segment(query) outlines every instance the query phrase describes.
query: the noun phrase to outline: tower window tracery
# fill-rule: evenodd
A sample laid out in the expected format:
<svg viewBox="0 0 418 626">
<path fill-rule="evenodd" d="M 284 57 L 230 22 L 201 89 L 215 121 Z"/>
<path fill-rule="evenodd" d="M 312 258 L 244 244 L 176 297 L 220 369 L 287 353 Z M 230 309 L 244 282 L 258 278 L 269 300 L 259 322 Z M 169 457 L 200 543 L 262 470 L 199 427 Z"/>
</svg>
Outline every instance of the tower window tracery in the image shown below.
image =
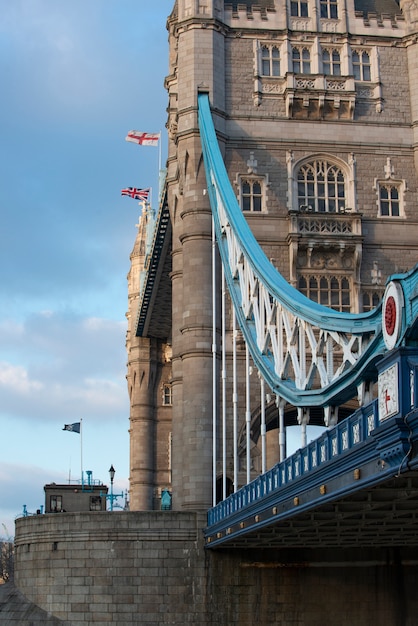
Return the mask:
<svg viewBox="0 0 418 626">
<path fill-rule="evenodd" d="M 280 76 L 280 49 L 276 46 L 271 46 L 263 45 L 261 48 L 261 76 Z"/>
<path fill-rule="evenodd" d="M 362 308 L 364 312 L 371 310 L 377 307 L 381 300 L 383 294 L 381 289 L 378 291 L 364 291 L 362 295 Z"/>
<path fill-rule="evenodd" d="M 292 181 L 289 187 L 289 195 L 292 200 L 290 214 L 290 235 L 291 281 L 302 293 L 312 300 L 339 311 L 354 312 L 359 310 L 359 277 L 361 254 L 361 217 L 355 212 L 355 158 L 352 153 L 347 163 L 331 155 L 323 154 L 313 155 L 295 164 L 290 153 L 288 159 L 288 172 Z"/>
<path fill-rule="evenodd" d="M 404 196 L 407 189 L 406 181 L 395 176 L 395 169 L 391 157 L 387 157 L 386 163 L 384 167 L 384 178 L 380 179 L 375 179 L 374 184 L 374 188 L 377 194 L 378 217 L 389 218 L 395 218 L 404 217 Z"/>
<path fill-rule="evenodd" d="M 299 291 L 311 299 L 335 310 L 349 312 L 351 308 L 351 287 L 349 278 L 345 276 L 333 275 L 303 275 L 299 277 L 298 284 Z"/>
<path fill-rule="evenodd" d="M 298 204 L 299 208 L 303 207 L 305 210 L 317 212 L 336 212 L 344 210 L 346 205 L 345 177 L 341 169 L 336 165 L 320 159 L 303 164 L 299 169 L 297 177 L 298 193 Z"/>
<path fill-rule="evenodd" d="M 352 62 L 353 72 L 355 80 L 368 82 L 371 81 L 371 65 L 370 56 L 368 52 L 360 50 L 353 50 L 352 55 Z"/>
<path fill-rule="evenodd" d="M 385 217 L 400 217 L 400 198 L 399 187 L 394 184 L 380 184 L 379 187 L 379 204 L 380 216 Z"/>
<path fill-rule="evenodd" d="M 328 75 L 341 76 L 341 65 L 340 54 L 338 50 L 334 49 L 324 49 L 322 53 L 322 60 L 323 70 L 324 74 Z"/>
<path fill-rule="evenodd" d="M 311 69 L 310 50 L 305 47 L 296 47 L 296 46 L 292 48 L 292 67 L 294 73 L 305 74 L 311 74 Z"/>
<path fill-rule="evenodd" d="M 263 178 L 248 176 L 240 178 L 240 205 L 243 211 L 248 212 L 261 212 L 263 209 Z"/>
</svg>

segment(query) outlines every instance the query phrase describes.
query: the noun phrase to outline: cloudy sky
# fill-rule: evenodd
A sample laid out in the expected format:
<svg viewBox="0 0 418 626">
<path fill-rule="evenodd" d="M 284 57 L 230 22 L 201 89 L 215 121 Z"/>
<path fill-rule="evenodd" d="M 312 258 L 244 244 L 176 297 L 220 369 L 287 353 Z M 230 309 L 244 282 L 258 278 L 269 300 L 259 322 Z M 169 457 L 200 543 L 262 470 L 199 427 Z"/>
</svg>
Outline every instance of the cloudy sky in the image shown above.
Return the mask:
<svg viewBox="0 0 418 626">
<path fill-rule="evenodd" d="M 166 21 L 174 0 L 70 0 L 0 0 L 0 73 L 1 77 L 0 124 L 1 295 L 0 307 L 0 536 L 4 534 L 3 523 L 12 536 L 14 519 L 25 504 L 32 513 L 44 503 L 43 484 L 80 478 L 80 435 L 62 430 L 64 424 L 83 420 L 83 466 L 96 478 L 108 483 L 108 468 L 115 465 L 115 492 L 127 489 L 129 470 L 129 410 L 126 386 L 126 360 L 125 343 L 127 299 L 126 277 L 139 214 L 138 203 L 119 194 L 123 186 L 152 187 L 154 202 L 157 198 L 158 148 L 136 146 L 124 140 L 129 129 L 163 133 L 162 154 L 166 155 L 166 96 L 163 85 L 168 65 Z"/>
</svg>

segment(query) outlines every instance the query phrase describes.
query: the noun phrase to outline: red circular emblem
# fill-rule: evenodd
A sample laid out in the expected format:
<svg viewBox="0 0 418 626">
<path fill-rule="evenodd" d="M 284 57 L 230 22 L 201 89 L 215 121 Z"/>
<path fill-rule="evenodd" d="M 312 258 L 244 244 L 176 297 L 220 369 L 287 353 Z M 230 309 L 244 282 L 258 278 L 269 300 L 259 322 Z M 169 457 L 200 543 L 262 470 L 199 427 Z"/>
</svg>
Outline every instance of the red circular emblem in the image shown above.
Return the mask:
<svg viewBox="0 0 418 626">
<path fill-rule="evenodd" d="M 394 332 L 396 324 L 396 319 L 397 313 L 395 300 L 393 296 L 389 296 L 386 301 L 385 305 L 384 316 L 385 329 L 388 335 L 392 336 Z"/>
</svg>

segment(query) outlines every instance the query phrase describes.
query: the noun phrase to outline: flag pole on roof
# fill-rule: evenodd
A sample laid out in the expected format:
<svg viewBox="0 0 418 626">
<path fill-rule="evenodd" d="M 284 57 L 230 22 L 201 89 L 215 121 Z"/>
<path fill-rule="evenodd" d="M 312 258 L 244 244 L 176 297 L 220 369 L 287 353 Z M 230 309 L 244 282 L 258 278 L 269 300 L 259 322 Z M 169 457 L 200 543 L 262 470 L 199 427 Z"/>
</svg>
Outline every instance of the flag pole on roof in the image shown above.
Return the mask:
<svg viewBox="0 0 418 626">
<path fill-rule="evenodd" d="M 65 431 L 74 432 L 80 434 L 80 451 L 81 471 L 81 483 L 83 488 L 84 484 L 83 471 L 83 456 L 82 433 L 82 418 L 80 418 L 80 421 L 75 423 L 69 424 L 65 424 L 63 430 Z"/>
<path fill-rule="evenodd" d="M 142 202 L 147 202 L 150 194 L 150 188 L 143 189 L 134 187 L 126 187 L 121 190 L 121 195 L 130 197 L 138 200 Z"/>
<path fill-rule="evenodd" d="M 162 160 L 162 154 L 161 145 L 162 143 L 160 139 L 158 146 L 159 144 L 159 161 L 158 165 L 159 169 L 159 173 L 161 172 Z M 159 133 L 160 138 L 161 140 L 161 129 Z"/>
<path fill-rule="evenodd" d="M 161 132 L 155 133 L 149 133 L 133 130 L 127 132 L 128 133 L 125 139 L 126 141 L 138 144 L 138 145 L 151 146 L 157 147 L 159 143 Z"/>
<path fill-rule="evenodd" d="M 161 130 L 157 133 L 150 133 L 134 130 L 130 130 L 125 138 L 126 141 L 134 143 L 138 145 L 158 147 L 159 148 L 158 157 L 158 180 L 160 185 L 160 177 L 162 157 L 161 148 Z M 138 198 L 140 201 L 144 202 L 143 198 Z M 124 194 L 122 191 L 122 195 L 131 195 L 129 194 Z M 145 202 L 149 199 L 147 198 Z M 147 190 L 150 192 L 150 189 Z"/>
</svg>

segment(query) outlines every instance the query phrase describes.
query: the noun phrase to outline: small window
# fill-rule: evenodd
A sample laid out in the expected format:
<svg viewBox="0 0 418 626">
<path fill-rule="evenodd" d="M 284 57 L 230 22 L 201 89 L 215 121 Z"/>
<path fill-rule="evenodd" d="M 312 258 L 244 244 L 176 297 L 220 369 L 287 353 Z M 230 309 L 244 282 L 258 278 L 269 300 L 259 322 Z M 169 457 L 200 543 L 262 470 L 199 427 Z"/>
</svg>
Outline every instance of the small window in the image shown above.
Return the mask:
<svg viewBox="0 0 418 626">
<path fill-rule="evenodd" d="M 341 76 L 341 68 L 340 55 L 339 51 L 334 49 L 335 50 L 323 50 L 322 57 L 323 67 L 323 71 L 325 75 Z"/>
<path fill-rule="evenodd" d="M 362 302 L 363 300 L 363 312 L 366 312 L 376 308 L 379 304 L 381 300 L 382 296 L 382 295 L 375 292 L 371 293 L 363 293 Z"/>
<path fill-rule="evenodd" d="M 295 73 L 310 74 L 311 70 L 310 57 L 310 51 L 306 48 L 299 49 L 301 48 L 294 47 L 292 50 L 292 58 L 293 72 Z"/>
<path fill-rule="evenodd" d="M 400 199 L 399 186 L 392 184 L 380 184 L 379 187 L 379 204 L 380 216 L 385 217 L 400 217 Z"/>
<path fill-rule="evenodd" d="M 268 47 L 270 46 L 262 46 L 261 51 L 261 74 L 264 76 L 280 76 L 280 52 L 277 46 Z"/>
<path fill-rule="evenodd" d="M 91 496 L 90 499 L 90 511 L 101 511 L 102 509 L 102 500 L 101 496 Z"/>
<path fill-rule="evenodd" d="M 338 19 L 338 9 L 337 0 L 320 0 L 320 17 L 327 19 Z"/>
<path fill-rule="evenodd" d="M 241 207 L 243 211 L 250 212 L 262 212 L 262 185 L 260 179 L 241 179 Z"/>
<path fill-rule="evenodd" d="M 301 276 L 298 281 L 298 290 L 310 299 L 323 305 L 338 311 L 350 312 L 351 306 L 351 293 L 350 282 L 348 278 L 343 276 L 324 276 L 318 277 L 312 276 L 308 278 Z"/>
<path fill-rule="evenodd" d="M 307 1 L 301 0 L 291 0 L 291 16 L 294 17 L 308 17 L 308 5 Z"/>
<path fill-rule="evenodd" d="M 163 405 L 166 406 L 171 406 L 172 404 L 172 386 L 169 384 L 164 384 L 163 387 Z"/>
<path fill-rule="evenodd" d="M 364 51 L 353 51 L 352 56 L 352 62 L 354 78 L 360 81 L 371 81 L 371 70 L 370 57 L 368 53 Z"/>
<path fill-rule="evenodd" d="M 60 495 L 51 495 L 50 498 L 50 511 L 53 512 L 61 512 L 62 510 L 62 496 Z"/>
</svg>

